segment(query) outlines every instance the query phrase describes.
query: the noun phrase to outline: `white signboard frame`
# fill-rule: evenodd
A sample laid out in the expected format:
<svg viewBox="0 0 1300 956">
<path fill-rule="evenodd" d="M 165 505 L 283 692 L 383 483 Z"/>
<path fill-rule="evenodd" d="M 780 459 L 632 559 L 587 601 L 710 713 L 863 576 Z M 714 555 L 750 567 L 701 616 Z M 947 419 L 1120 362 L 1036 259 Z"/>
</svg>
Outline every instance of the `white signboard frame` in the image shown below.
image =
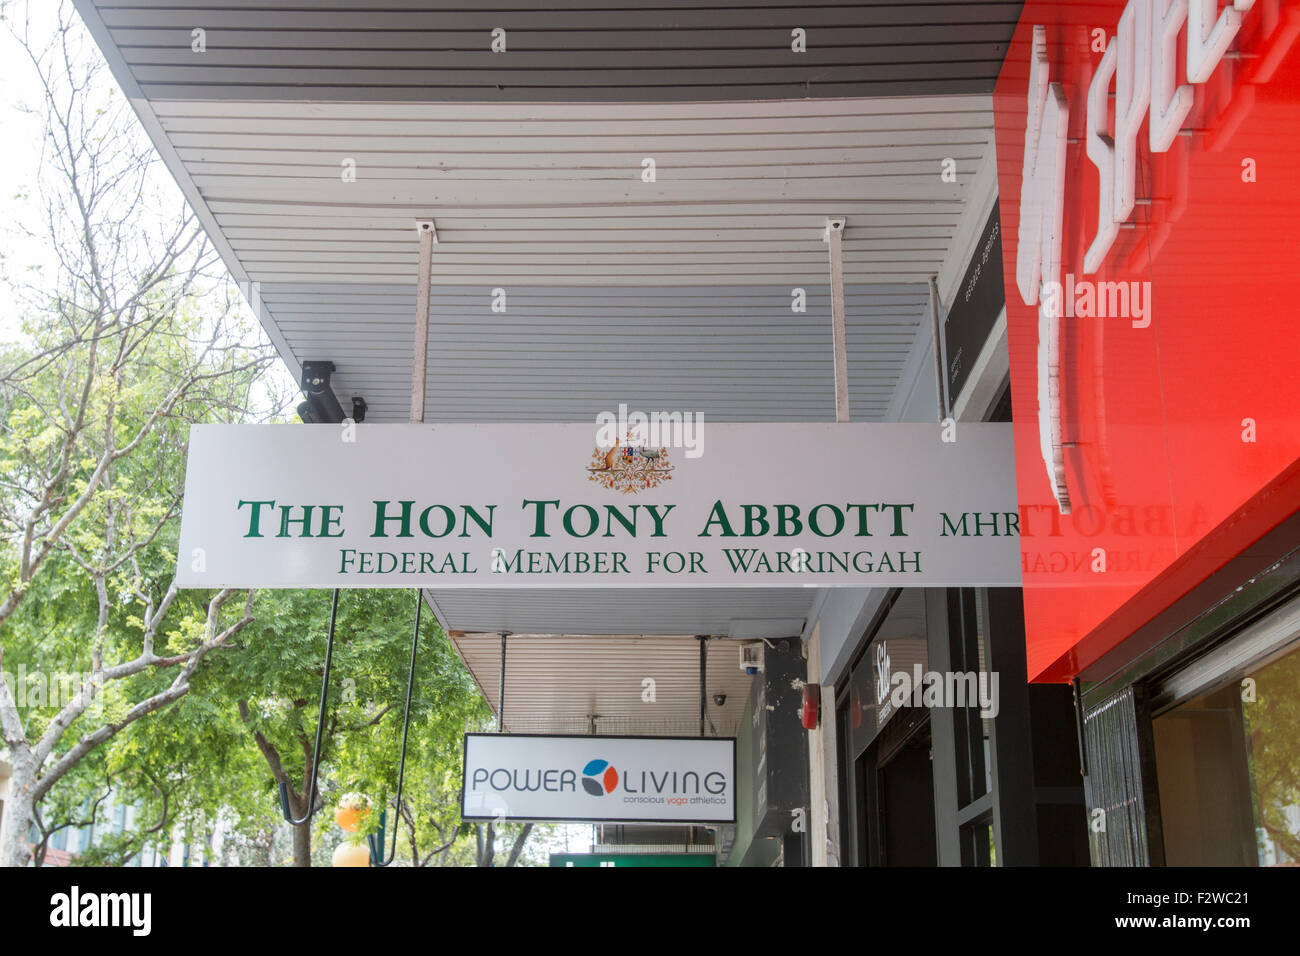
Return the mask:
<svg viewBox="0 0 1300 956">
<path fill-rule="evenodd" d="M 663 737 L 472 733 L 465 735 L 462 787 L 462 818 L 466 820 L 514 820 L 548 822 L 594 822 L 724 824 L 735 822 L 737 782 L 736 739 L 731 737 Z"/>
<path fill-rule="evenodd" d="M 1011 424 L 708 423 L 696 448 L 621 446 L 608 453 L 597 447 L 597 429 L 590 424 L 310 425 L 197 425 L 192 428 L 177 567 L 180 587 L 332 588 L 337 587 L 525 588 L 565 587 L 1020 586 L 1020 552 Z"/>
</svg>

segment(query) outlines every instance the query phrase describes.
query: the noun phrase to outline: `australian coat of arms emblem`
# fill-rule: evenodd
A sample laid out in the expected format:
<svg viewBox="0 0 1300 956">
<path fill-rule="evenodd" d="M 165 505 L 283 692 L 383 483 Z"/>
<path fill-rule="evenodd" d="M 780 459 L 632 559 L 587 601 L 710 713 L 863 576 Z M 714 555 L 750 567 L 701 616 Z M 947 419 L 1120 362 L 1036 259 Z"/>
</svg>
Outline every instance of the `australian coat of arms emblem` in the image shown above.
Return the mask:
<svg viewBox="0 0 1300 956">
<path fill-rule="evenodd" d="M 610 489 L 626 494 L 633 494 L 656 486 L 670 479 L 674 466 L 670 463 L 668 448 L 652 448 L 631 444 L 632 437 L 630 433 L 624 441 L 608 449 L 597 447 L 593 452 L 587 468 L 590 480 Z"/>
</svg>

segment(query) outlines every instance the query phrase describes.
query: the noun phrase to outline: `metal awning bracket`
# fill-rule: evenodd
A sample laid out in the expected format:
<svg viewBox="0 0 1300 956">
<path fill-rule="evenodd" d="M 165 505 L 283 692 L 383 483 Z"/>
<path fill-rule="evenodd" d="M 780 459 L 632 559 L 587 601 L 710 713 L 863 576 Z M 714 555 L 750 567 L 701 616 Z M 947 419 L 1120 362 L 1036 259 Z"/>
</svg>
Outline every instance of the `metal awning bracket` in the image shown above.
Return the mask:
<svg viewBox="0 0 1300 956">
<path fill-rule="evenodd" d="M 417 303 L 413 343 L 413 358 L 410 400 L 410 422 L 416 424 L 424 423 L 431 276 L 432 258 L 432 247 L 437 241 L 436 228 L 433 219 L 416 219 L 415 224 L 419 242 L 419 256 L 417 280 Z"/>
<path fill-rule="evenodd" d="M 850 418 L 847 365 L 844 286 L 842 256 L 842 238 L 846 225 L 846 217 L 832 217 L 827 219 L 822 240 L 828 243 L 832 309 L 833 361 L 836 422 L 848 422 Z"/>
</svg>

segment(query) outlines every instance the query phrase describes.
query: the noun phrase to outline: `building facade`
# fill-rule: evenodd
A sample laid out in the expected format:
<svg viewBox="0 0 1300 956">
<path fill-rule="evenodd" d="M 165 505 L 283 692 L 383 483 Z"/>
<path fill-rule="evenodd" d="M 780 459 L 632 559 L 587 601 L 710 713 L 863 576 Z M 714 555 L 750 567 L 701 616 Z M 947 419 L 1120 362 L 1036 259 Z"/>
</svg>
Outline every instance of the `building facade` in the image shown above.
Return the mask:
<svg viewBox="0 0 1300 956">
<path fill-rule="evenodd" d="M 1296 121 L 1300 116 L 1300 11 L 1286 3 L 1026 4 L 995 93 L 1000 187 L 1007 230 L 1008 316 L 1030 680 L 1073 682 L 1082 730 L 1092 855 L 1094 863 L 1272 865 L 1295 859 L 1297 811 L 1294 702 L 1297 637 L 1295 595 L 1300 419 L 1293 402 L 1295 328 L 1286 306 L 1300 289 L 1292 216 Z"/>
<path fill-rule="evenodd" d="M 1296 334 L 1285 308 L 1297 290 L 1297 246 L 1290 230 L 1300 21 L 1295 7 L 1274 2 L 1227 7 L 1181 3 L 1027 3 L 1007 54 L 994 97 L 1005 309 L 996 326 L 1009 364 L 1009 410 L 1015 429 L 1024 589 L 1018 595 L 886 595 L 859 605 L 848 594 L 832 594 L 810 633 L 821 646 L 822 682 L 835 686 L 839 720 L 822 730 L 810 772 L 821 777 L 827 861 L 886 862 L 1274 865 L 1295 860 L 1297 809 L 1294 702 L 1297 640 L 1295 593 L 1298 421 L 1289 396 Z M 1005 751 L 985 720 L 983 756 L 973 715 L 914 714 L 873 721 L 877 668 L 887 646 L 926 662 L 962 660 L 1001 670 L 1004 710 L 1027 692 L 1028 716 Z M 999 604 L 1003 625 L 1024 641 L 998 664 Z M 1000 798 L 1018 803 L 1019 827 L 994 810 Z"/>
<path fill-rule="evenodd" d="M 980 566 L 941 587 L 837 585 L 466 587 L 417 582 L 507 733 L 565 737 L 716 737 L 736 740 L 734 820 L 663 828 L 664 846 L 708 846 L 720 865 L 1279 864 L 1297 859 L 1295 588 L 1300 420 L 1289 393 L 1294 371 L 1296 129 L 1300 129 L 1300 23 L 1294 3 L 1167 1 L 726 8 L 682 2 L 672 15 L 637 3 L 606 12 L 590 32 L 591 10 L 368 10 L 364 4 L 312 4 L 292 15 L 214 2 L 199 25 L 188 5 L 79 0 L 78 7 L 162 156 L 305 394 L 305 423 L 589 424 L 613 409 L 670 410 L 718 423 L 925 423 L 946 443 L 982 422 L 1014 431 L 1015 509 L 944 526 L 944 537 L 1019 542 L 1021 581 L 991 588 Z M 541 468 L 506 448 L 446 465 L 480 476 Z M 830 466 L 771 448 L 770 467 L 812 483 Z M 660 843 L 628 820 L 605 828 L 601 849 Z M 921 478 L 960 487 L 977 476 L 931 470 Z"/>
</svg>

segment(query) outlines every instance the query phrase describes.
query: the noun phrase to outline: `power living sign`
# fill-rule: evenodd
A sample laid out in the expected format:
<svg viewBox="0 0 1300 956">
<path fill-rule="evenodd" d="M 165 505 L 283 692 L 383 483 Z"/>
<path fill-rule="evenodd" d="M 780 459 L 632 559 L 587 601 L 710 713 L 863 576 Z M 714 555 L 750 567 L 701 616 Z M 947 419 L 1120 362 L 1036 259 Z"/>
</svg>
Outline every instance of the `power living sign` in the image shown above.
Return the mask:
<svg viewBox="0 0 1300 956">
<path fill-rule="evenodd" d="M 332 425 L 196 426 L 192 427 L 178 562 L 181 587 L 301 587 L 844 586 L 1019 586 L 1021 559 L 1010 424 L 748 424 L 708 424 L 706 441 L 693 457 L 679 448 L 624 445 L 602 450 L 591 425 L 363 425 L 347 430 Z"/>
<path fill-rule="evenodd" d="M 470 734 L 465 739 L 462 815 L 464 819 L 729 823 L 735 821 L 736 767 L 734 738 L 676 738 Z"/>
</svg>

